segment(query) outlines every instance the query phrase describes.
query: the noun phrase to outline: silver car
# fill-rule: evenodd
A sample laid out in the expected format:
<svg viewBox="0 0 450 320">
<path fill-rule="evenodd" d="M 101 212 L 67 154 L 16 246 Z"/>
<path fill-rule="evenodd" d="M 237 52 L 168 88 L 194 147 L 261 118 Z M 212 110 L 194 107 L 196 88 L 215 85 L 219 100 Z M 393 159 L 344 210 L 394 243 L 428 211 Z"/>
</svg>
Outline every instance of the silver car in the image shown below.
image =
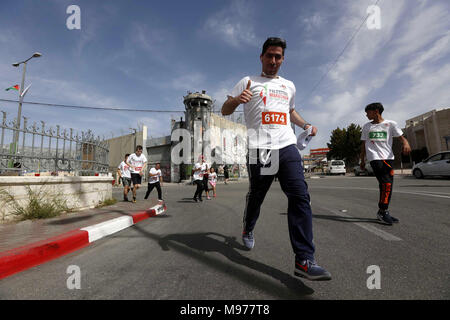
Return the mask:
<svg viewBox="0 0 450 320">
<path fill-rule="evenodd" d="M 450 151 L 446 151 L 435 154 L 431 156 L 419 163 L 415 164 L 412 170 L 413 175 L 417 178 L 422 178 L 425 176 L 446 176 L 450 177 Z"/>
<path fill-rule="evenodd" d="M 374 174 L 373 170 L 370 164 L 371 163 L 366 163 L 365 166 L 365 170 L 363 171 L 360 167 L 360 165 L 358 165 L 353 168 L 353 173 L 354 171 L 355 176 L 365 175 L 369 176 L 373 176 Z"/>
</svg>

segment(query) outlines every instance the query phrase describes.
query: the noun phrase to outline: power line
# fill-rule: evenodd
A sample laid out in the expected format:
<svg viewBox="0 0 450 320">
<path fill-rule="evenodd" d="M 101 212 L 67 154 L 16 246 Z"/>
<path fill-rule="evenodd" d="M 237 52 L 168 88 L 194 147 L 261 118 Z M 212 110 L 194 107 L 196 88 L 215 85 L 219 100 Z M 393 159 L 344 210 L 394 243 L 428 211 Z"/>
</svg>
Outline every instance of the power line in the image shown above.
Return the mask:
<svg viewBox="0 0 450 320">
<path fill-rule="evenodd" d="M 25 104 L 29 104 L 46 106 L 55 107 L 69 108 L 84 109 L 102 110 L 115 111 L 124 111 L 141 112 L 145 112 L 168 113 L 183 113 L 186 111 L 184 110 L 163 110 L 141 109 L 133 109 L 123 108 L 101 107 L 79 106 L 72 105 L 58 104 L 57 104 L 37 102 L 33 102 L 29 101 L 29 102 L 24 101 L 21 103 Z M 14 100 L 4 99 L 0 99 L 0 101 L 7 102 L 13 102 L 17 103 L 20 101 Z M 240 111 L 236 110 L 235 112 L 242 112 L 244 111 Z M 220 113 L 220 111 L 217 111 L 213 113 Z"/>
<path fill-rule="evenodd" d="M 306 101 L 314 91 L 315 91 L 322 81 L 334 67 L 339 59 L 343 54 L 352 41 L 365 23 L 367 19 L 370 15 L 368 13 L 358 28 L 347 42 L 346 44 L 338 56 L 334 61 L 331 67 L 326 71 L 315 85 L 313 88 L 303 100 L 304 101 Z M 374 6 L 376 6 L 380 0 L 377 0 Z"/>
<path fill-rule="evenodd" d="M 21 103 L 25 104 L 29 104 L 46 106 L 55 107 L 71 108 L 82 109 L 107 110 L 112 111 L 122 111 L 143 112 L 147 112 L 168 113 L 172 113 L 185 112 L 185 110 L 162 110 L 140 109 L 134 109 L 120 108 L 104 107 L 100 107 L 78 106 L 73 105 L 55 104 L 48 103 L 32 102 L 28 102 L 24 101 Z M 14 102 L 18 103 L 19 101 L 16 100 L 0 99 L 0 101 L 9 102 Z"/>
</svg>

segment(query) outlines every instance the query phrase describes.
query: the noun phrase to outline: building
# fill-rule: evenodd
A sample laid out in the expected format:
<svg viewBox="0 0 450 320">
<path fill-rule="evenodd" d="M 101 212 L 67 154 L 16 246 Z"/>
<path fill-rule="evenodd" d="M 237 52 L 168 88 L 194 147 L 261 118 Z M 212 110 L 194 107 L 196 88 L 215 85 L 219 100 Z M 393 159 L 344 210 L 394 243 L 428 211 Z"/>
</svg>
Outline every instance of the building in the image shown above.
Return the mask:
<svg viewBox="0 0 450 320">
<path fill-rule="evenodd" d="M 436 109 L 410 119 L 406 120 L 406 126 L 404 130 L 406 136 L 410 144 L 412 150 L 419 150 L 425 148 L 429 155 L 437 153 L 442 151 L 449 150 L 450 142 L 450 108 L 446 108 L 444 109 Z"/>
<path fill-rule="evenodd" d="M 219 177 L 223 175 L 222 166 L 228 164 L 231 168 L 230 176 L 247 177 L 247 171 L 246 166 L 247 130 L 245 125 L 227 119 L 212 112 L 213 99 L 204 91 L 193 93 L 189 92 L 184 98 L 185 112 L 185 122 L 182 117 L 179 121 L 171 120 L 171 135 L 147 140 L 147 152 L 150 166 L 160 162 L 164 181 L 177 182 L 190 179 L 192 167 L 198 160 L 199 155 L 203 155 L 207 163 L 211 164 L 218 172 Z"/>
</svg>

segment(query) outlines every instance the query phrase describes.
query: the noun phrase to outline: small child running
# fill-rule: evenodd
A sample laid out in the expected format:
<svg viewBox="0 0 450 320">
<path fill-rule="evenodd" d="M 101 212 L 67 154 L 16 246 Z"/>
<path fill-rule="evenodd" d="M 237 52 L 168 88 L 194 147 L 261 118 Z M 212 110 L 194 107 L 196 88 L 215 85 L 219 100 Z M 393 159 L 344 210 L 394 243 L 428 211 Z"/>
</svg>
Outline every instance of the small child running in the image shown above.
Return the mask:
<svg viewBox="0 0 450 320">
<path fill-rule="evenodd" d="M 211 168 L 210 171 L 208 178 L 208 182 L 211 187 L 212 187 L 213 192 L 213 196 L 215 199 L 216 195 L 216 191 L 217 175 L 214 168 Z"/>
</svg>

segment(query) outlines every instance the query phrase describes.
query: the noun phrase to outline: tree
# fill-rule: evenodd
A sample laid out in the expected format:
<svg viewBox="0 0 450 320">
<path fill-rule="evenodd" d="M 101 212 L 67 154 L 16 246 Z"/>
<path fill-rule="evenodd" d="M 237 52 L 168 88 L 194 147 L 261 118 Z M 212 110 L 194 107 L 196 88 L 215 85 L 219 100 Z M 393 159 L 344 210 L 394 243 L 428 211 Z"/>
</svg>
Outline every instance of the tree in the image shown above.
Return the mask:
<svg viewBox="0 0 450 320">
<path fill-rule="evenodd" d="M 361 138 L 362 128 L 358 125 L 352 123 L 346 128 L 340 129 L 339 127 L 331 132 L 330 143 L 327 143 L 327 145 L 330 150 L 327 155 L 327 159 L 341 159 L 345 161 L 347 166 L 351 167 L 358 164 L 360 152 L 361 142 Z"/>
</svg>

